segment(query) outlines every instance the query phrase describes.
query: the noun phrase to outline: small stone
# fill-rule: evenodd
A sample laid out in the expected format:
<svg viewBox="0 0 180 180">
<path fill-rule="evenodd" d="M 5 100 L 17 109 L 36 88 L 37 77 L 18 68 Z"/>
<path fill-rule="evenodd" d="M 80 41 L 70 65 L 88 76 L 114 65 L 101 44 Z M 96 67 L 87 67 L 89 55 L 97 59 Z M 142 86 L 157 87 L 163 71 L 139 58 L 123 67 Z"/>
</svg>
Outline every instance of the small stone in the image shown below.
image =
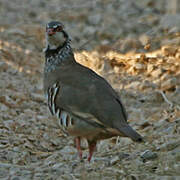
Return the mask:
<svg viewBox="0 0 180 180">
<path fill-rule="evenodd" d="M 41 178 L 41 179 L 43 179 L 43 176 L 42 175 L 44 175 L 41 172 L 39 172 L 34 175 L 34 180 L 35 178 L 39 178 L 40 179 Z M 39 177 L 40 177 L 40 178 Z"/>
<path fill-rule="evenodd" d="M 151 73 L 154 69 L 154 65 L 152 64 L 148 64 L 147 67 L 147 73 Z"/>
<path fill-rule="evenodd" d="M 154 80 L 152 82 L 157 85 L 157 88 L 160 88 L 161 81 L 160 77 L 158 78 L 157 78 Z"/>
<path fill-rule="evenodd" d="M 36 139 L 37 138 L 31 135 L 30 135 L 26 138 L 30 141 L 35 141 Z"/>
<path fill-rule="evenodd" d="M 76 149 L 74 147 L 70 146 L 65 146 L 64 148 L 60 150 L 60 153 L 65 153 L 69 154 L 70 153 L 71 155 L 72 152 L 76 152 Z"/>
<path fill-rule="evenodd" d="M 41 94 L 35 93 L 31 93 L 31 98 L 33 101 L 40 102 L 44 102 L 45 100 L 44 96 Z"/>
<path fill-rule="evenodd" d="M 180 124 L 180 118 L 179 118 L 175 120 L 175 123 Z"/>
<path fill-rule="evenodd" d="M 180 59 L 180 52 L 176 53 L 175 57 L 179 59 Z"/>
<path fill-rule="evenodd" d="M 1 72 L 5 71 L 9 68 L 8 67 L 7 63 L 3 62 L 0 62 L 0 68 Z"/>
<path fill-rule="evenodd" d="M 177 83 L 177 79 L 174 77 L 171 78 L 167 80 L 162 82 L 161 84 L 161 88 L 164 92 L 164 90 L 168 90 L 174 88 L 175 88 L 175 87 Z"/>
<path fill-rule="evenodd" d="M 160 76 L 163 72 L 164 71 L 160 68 L 159 68 L 155 70 L 151 73 L 152 76 L 156 78 L 159 77 L 160 77 Z"/>
<path fill-rule="evenodd" d="M 165 47 L 161 47 L 163 48 L 161 49 L 163 54 L 166 56 L 174 56 L 176 54 L 177 48 L 170 46 L 163 46 Z"/>
<path fill-rule="evenodd" d="M 115 73 L 119 73 L 120 71 L 120 67 L 116 66 L 114 66 L 114 71 Z"/>
<path fill-rule="evenodd" d="M 120 157 L 116 156 L 114 157 L 110 160 L 110 164 L 113 165 L 117 163 L 118 160 L 119 162 L 119 158 Z"/>
<path fill-rule="evenodd" d="M 58 163 L 56 164 L 55 164 L 51 167 L 54 169 L 58 169 L 64 166 L 63 163 Z"/>
<path fill-rule="evenodd" d="M 178 141 L 169 142 L 164 144 L 157 148 L 157 150 L 166 151 L 170 151 L 178 147 L 179 145 L 180 147 L 180 141 L 176 140 Z"/>
<path fill-rule="evenodd" d="M 161 76 L 160 80 L 163 81 L 165 81 L 171 77 L 169 74 L 165 73 Z"/>
<path fill-rule="evenodd" d="M 144 69 L 144 65 L 140 63 L 136 63 L 135 62 L 134 67 L 138 70 Z"/>
<path fill-rule="evenodd" d="M 146 34 L 142 34 L 144 35 L 141 35 L 139 39 L 142 45 L 144 46 L 149 43 L 149 38 Z"/>
<path fill-rule="evenodd" d="M 49 140 L 50 138 L 48 134 L 49 133 L 45 133 L 44 132 L 43 137 L 45 140 Z"/>
<path fill-rule="evenodd" d="M 60 143 L 61 142 L 60 139 L 56 138 L 57 139 L 51 139 L 50 141 L 53 145 L 58 146 Z"/>
<path fill-rule="evenodd" d="M 119 160 L 125 159 L 126 158 L 130 156 L 129 154 L 125 153 L 119 153 Z"/>
<path fill-rule="evenodd" d="M 137 81 L 135 81 L 126 86 L 126 88 L 138 89 L 139 85 L 140 87 L 141 82 Z"/>
<path fill-rule="evenodd" d="M 143 129 L 151 125 L 148 120 L 145 120 L 140 123 L 140 128 Z"/>
<path fill-rule="evenodd" d="M 143 152 L 140 156 L 141 157 L 143 161 L 156 159 L 158 156 L 156 155 L 158 154 L 149 150 L 147 150 Z"/>
</svg>

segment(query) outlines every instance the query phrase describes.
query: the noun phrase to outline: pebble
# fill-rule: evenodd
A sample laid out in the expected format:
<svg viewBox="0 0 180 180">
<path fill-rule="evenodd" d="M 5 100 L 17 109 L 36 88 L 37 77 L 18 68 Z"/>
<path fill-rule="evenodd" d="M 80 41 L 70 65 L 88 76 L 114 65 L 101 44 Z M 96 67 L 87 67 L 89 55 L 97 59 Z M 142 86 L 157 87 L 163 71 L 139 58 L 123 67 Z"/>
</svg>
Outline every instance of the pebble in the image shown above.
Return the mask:
<svg viewBox="0 0 180 180">
<path fill-rule="evenodd" d="M 154 69 L 154 65 L 152 64 L 148 64 L 147 67 L 147 73 L 151 73 Z"/>
<path fill-rule="evenodd" d="M 165 143 L 159 147 L 158 146 L 157 150 L 166 151 L 170 151 L 178 147 L 179 145 L 180 147 L 180 142 L 178 139 L 177 141 L 173 141 L 166 143 Z"/>
<path fill-rule="evenodd" d="M 52 167 L 53 169 L 57 169 L 65 165 L 62 163 L 56 163 L 58 164 L 54 164 Z"/>
<path fill-rule="evenodd" d="M 176 54 L 177 48 L 170 46 L 163 46 L 161 49 L 163 54 L 166 56 L 174 56 Z"/>
<path fill-rule="evenodd" d="M 142 129 L 143 129 L 149 126 L 151 126 L 151 123 L 147 120 L 143 120 L 142 122 L 141 120 L 140 127 Z"/>
<path fill-rule="evenodd" d="M 138 89 L 139 85 L 140 87 L 141 82 L 137 81 L 135 81 L 131 83 L 126 86 L 126 88 L 134 89 Z"/>
<path fill-rule="evenodd" d="M 117 156 L 113 157 L 110 161 L 110 164 L 113 165 L 119 161 L 119 156 Z"/>
<path fill-rule="evenodd" d="M 143 152 L 140 156 L 143 161 L 152 160 L 157 158 L 158 156 L 156 152 L 153 152 L 149 150 L 147 150 Z"/>
<path fill-rule="evenodd" d="M 0 62 L 0 71 L 2 72 L 7 70 L 8 69 L 8 65 L 4 62 Z"/>
<path fill-rule="evenodd" d="M 165 81 L 162 81 L 161 85 L 161 89 L 164 90 L 162 91 L 170 89 L 175 87 L 177 83 L 177 79 L 174 77 L 171 78 Z"/>
<path fill-rule="evenodd" d="M 145 34 L 144 34 L 140 36 L 139 39 L 143 46 L 146 46 L 144 45 L 148 44 L 149 40 L 149 36 L 148 36 Z"/>
<path fill-rule="evenodd" d="M 161 68 L 159 68 L 157 69 L 151 72 L 153 73 L 151 73 L 152 77 L 153 77 L 157 78 L 161 76 L 159 75 L 162 75 L 163 71 Z"/>
<path fill-rule="evenodd" d="M 143 64 L 139 63 L 135 63 L 134 66 L 137 70 L 145 69 L 144 68 L 145 66 Z"/>
</svg>

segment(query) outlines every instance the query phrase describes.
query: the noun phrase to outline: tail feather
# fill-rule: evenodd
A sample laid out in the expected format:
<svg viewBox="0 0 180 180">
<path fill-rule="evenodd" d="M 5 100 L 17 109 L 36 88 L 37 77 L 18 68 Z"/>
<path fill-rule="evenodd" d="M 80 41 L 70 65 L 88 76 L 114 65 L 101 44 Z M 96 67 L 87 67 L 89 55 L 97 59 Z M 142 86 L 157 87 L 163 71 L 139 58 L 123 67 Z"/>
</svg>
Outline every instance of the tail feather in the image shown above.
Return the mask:
<svg viewBox="0 0 180 180">
<path fill-rule="evenodd" d="M 141 135 L 139 134 L 128 125 L 126 126 L 125 126 L 121 128 L 119 128 L 119 131 L 125 135 L 125 136 L 129 137 L 134 141 L 139 142 L 143 142 L 143 139 Z"/>
</svg>

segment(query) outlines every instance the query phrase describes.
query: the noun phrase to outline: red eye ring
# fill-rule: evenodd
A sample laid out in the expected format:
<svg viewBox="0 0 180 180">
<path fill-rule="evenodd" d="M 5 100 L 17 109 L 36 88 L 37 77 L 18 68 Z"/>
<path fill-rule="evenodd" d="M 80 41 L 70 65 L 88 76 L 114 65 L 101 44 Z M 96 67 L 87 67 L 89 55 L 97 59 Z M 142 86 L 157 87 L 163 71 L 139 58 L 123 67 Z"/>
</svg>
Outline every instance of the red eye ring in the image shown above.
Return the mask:
<svg viewBox="0 0 180 180">
<path fill-rule="evenodd" d="M 62 27 L 60 26 L 56 28 L 56 32 L 58 32 L 62 31 Z"/>
</svg>

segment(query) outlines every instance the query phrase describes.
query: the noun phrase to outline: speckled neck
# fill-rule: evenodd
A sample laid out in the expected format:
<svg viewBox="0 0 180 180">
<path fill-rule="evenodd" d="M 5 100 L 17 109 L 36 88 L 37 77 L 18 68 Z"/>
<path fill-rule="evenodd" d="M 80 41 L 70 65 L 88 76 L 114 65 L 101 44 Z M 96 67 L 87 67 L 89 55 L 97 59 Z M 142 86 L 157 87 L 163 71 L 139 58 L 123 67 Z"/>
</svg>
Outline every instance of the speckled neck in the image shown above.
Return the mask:
<svg viewBox="0 0 180 180">
<path fill-rule="evenodd" d="M 45 61 L 46 59 L 45 64 L 45 72 L 50 72 L 54 70 L 57 66 L 58 65 L 62 64 L 64 61 L 65 63 L 65 61 L 70 59 L 69 56 L 73 56 L 73 52 L 70 44 L 70 40 L 67 40 L 63 45 L 58 47 L 57 49 L 53 50 L 52 50 L 48 48 L 47 49 L 45 52 Z M 73 57 L 72 60 L 74 59 Z"/>
</svg>

